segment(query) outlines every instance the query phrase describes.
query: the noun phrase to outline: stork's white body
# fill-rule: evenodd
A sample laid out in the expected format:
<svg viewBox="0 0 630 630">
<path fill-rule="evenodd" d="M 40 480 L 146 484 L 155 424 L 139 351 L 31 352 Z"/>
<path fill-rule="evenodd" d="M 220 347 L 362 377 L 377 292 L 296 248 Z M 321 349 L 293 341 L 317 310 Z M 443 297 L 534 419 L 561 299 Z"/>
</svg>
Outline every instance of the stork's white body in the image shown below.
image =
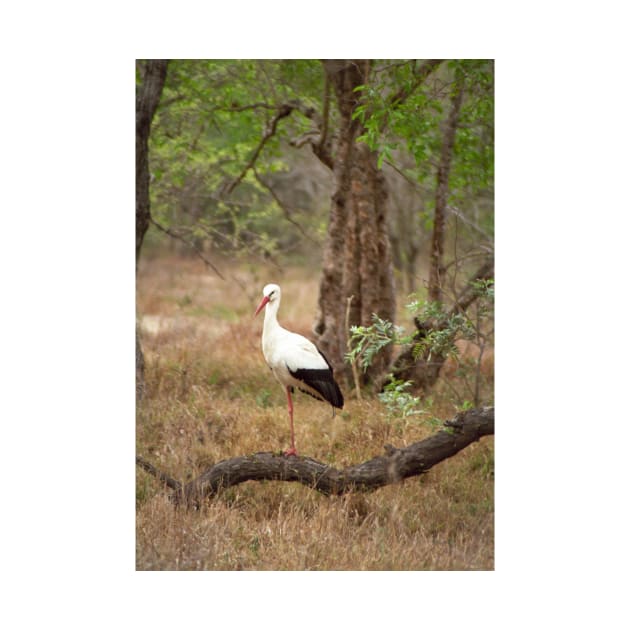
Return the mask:
<svg viewBox="0 0 630 630">
<path fill-rule="evenodd" d="M 267 305 L 263 329 L 262 342 L 262 349 L 266 362 L 281 385 L 295 387 L 308 390 L 311 395 L 323 400 L 321 395 L 307 383 L 292 376 L 291 372 L 296 372 L 301 369 L 328 370 L 329 366 L 314 344 L 303 336 L 284 329 L 278 322 L 276 316 L 278 301 Z"/>
<path fill-rule="evenodd" d="M 334 407 L 342 408 L 343 404 L 343 396 L 333 376 L 332 368 L 324 356 L 311 341 L 300 335 L 286 330 L 278 323 L 277 314 L 281 299 L 281 291 L 279 285 L 269 284 L 263 288 L 263 298 L 256 311 L 256 316 L 264 306 L 265 312 L 262 339 L 262 349 L 265 360 L 278 382 L 286 389 L 291 425 L 291 448 L 286 454 L 295 455 L 293 423 L 293 410 L 291 391 L 296 387 L 320 400 L 329 402 Z"/>
</svg>

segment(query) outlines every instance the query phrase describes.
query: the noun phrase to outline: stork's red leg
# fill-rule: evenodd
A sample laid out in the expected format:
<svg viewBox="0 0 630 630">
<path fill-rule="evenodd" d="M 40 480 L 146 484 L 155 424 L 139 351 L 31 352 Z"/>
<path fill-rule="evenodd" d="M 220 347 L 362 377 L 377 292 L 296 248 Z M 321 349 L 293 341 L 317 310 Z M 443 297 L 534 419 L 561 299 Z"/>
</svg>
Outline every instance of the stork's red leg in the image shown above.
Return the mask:
<svg viewBox="0 0 630 630">
<path fill-rule="evenodd" d="M 297 452 L 295 448 L 294 435 L 293 412 L 293 407 L 290 388 L 288 385 L 286 388 L 289 415 L 290 419 L 291 439 L 291 448 L 284 452 L 285 456 L 297 455 Z"/>
</svg>

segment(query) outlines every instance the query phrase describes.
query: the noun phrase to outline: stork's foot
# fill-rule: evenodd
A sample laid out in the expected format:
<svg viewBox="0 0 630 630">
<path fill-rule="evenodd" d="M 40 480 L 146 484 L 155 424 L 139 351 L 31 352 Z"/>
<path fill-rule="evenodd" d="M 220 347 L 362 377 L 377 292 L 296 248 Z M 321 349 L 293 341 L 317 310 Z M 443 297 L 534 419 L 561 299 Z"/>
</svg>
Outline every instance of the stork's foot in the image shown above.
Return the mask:
<svg viewBox="0 0 630 630">
<path fill-rule="evenodd" d="M 285 457 L 286 456 L 297 456 L 297 452 L 295 448 L 293 447 L 284 452 Z"/>
</svg>

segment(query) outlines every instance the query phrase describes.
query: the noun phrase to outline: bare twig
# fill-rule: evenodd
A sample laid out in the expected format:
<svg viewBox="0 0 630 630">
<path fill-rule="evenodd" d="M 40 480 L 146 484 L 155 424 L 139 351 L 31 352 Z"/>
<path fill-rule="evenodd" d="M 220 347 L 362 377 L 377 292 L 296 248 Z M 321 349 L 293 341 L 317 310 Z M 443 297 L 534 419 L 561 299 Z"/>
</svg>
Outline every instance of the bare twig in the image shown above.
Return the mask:
<svg viewBox="0 0 630 630">
<path fill-rule="evenodd" d="M 140 456 L 136 456 L 136 464 L 141 468 L 164 483 L 168 487 L 180 493 L 182 486 L 180 481 L 176 480 L 159 470 Z"/>
<path fill-rule="evenodd" d="M 266 63 L 262 60 L 258 60 L 256 66 L 258 72 L 262 73 L 267 84 L 268 89 L 271 93 L 273 97 L 277 99 L 276 82 L 272 80 L 267 71 Z"/>
<path fill-rule="evenodd" d="M 243 112 L 244 111 L 256 109 L 260 109 L 277 110 L 279 105 L 276 105 L 264 102 L 258 102 L 242 106 L 237 103 L 233 103 L 232 105 L 228 106 L 224 106 L 213 108 L 212 112 L 213 111 Z"/>
<path fill-rule="evenodd" d="M 292 106 L 285 104 L 279 107 L 276 114 L 267 126 L 259 143 L 250 159 L 239 175 L 226 187 L 225 192 L 230 195 L 235 187 L 240 183 L 247 173 L 254 165 L 267 141 L 275 134 L 278 121 L 290 114 L 293 108 Z"/>
<path fill-rule="evenodd" d="M 480 398 L 481 376 L 482 361 L 486 345 L 485 338 L 480 332 L 481 325 L 479 309 L 477 305 L 477 316 L 476 329 L 479 341 L 479 354 L 477 358 L 475 376 L 475 381 L 474 404 L 478 406 Z"/>
<path fill-rule="evenodd" d="M 303 236 L 319 246 L 321 243 L 316 239 L 307 233 L 299 223 L 292 218 L 291 212 L 282 201 L 272 187 L 260 177 L 255 167 L 252 168 L 253 172 L 256 179 L 271 195 L 276 203 L 282 211 L 287 221 L 296 227 L 300 231 Z"/>
<path fill-rule="evenodd" d="M 402 66 L 413 64 L 416 60 L 404 60 L 373 68 L 373 73 L 378 74 L 393 68 L 404 67 Z"/>
<path fill-rule="evenodd" d="M 412 179 L 402 171 L 399 167 L 389 160 L 386 159 L 382 161 L 395 171 L 399 175 L 409 184 L 413 187 L 419 192 L 424 193 L 425 189 L 416 181 Z"/>
<path fill-rule="evenodd" d="M 473 282 L 481 280 L 489 280 L 494 278 L 494 259 L 489 259 L 472 275 L 466 285 L 457 298 L 454 304 L 451 308 L 448 317 L 451 317 L 459 312 L 465 312 L 470 305 L 478 298 L 478 294 L 473 290 Z"/>
<path fill-rule="evenodd" d="M 158 229 L 171 237 L 181 241 L 191 248 L 197 255 L 203 261 L 223 280 L 225 280 L 224 276 L 210 260 L 206 258 L 202 251 L 193 243 L 189 241 L 176 232 L 159 224 L 152 216 L 149 221 Z"/>
<path fill-rule="evenodd" d="M 202 222 L 197 222 L 196 227 L 211 239 L 218 238 L 225 242 L 228 247 L 236 245 L 240 248 L 257 257 L 263 259 L 259 252 L 256 248 L 249 246 L 247 242 L 235 234 L 232 238 L 218 229 Z M 240 229 L 239 234 L 253 237 L 252 240 L 258 238 L 258 234 L 246 229 Z M 282 269 L 270 255 L 264 258 L 264 262 L 269 262 L 279 270 Z M 245 287 L 240 281 L 235 280 L 240 287 Z M 188 244 L 188 242 L 179 235 L 179 238 Z M 225 203 L 222 199 L 220 203 Z"/>
<path fill-rule="evenodd" d="M 324 90 L 323 109 L 321 131 L 320 138 L 317 149 L 322 152 L 327 139 L 329 116 L 330 96 L 330 82 L 328 73 L 324 73 Z"/>
<path fill-rule="evenodd" d="M 392 107 L 397 107 L 403 104 L 428 77 L 432 73 L 435 71 L 444 60 L 438 59 L 434 59 L 432 60 L 428 60 L 419 67 L 414 73 L 415 81 L 408 87 L 403 87 L 389 99 L 390 105 Z"/>
<path fill-rule="evenodd" d="M 492 237 L 473 221 L 469 219 L 460 211 L 454 206 L 448 204 L 447 208 L 448 212 L 453 215 L 464 223 L 470 227 L 474 229 L 487 239 L 492 242 Z"/>
<path fill-rule="evenodd" d="M 352 346 L 351 339 L 349 322 L 350 314 L 350 309 L 352 301 L 354 298 L 354 294 L 347 299 L 347 304 L 345 318 L 345 326 L 347 337 L 347 348 L 349 352 L 352 350 Z M 351 363 L 352 373 L 356 391 L 357 400 L 361 400 L 360 381 L 357 366 L 357 359 L 355 358 Z"/>
<path fill-rule="evenodd" d="M 447 271 L 452 267 L 456 267 L 456 273 L 462 265 L 467 261 L 471 261 L 477 259 L 483 259 L 484 262 L 493 255 L 493 251 L 489 249 L 478 248 L 482 251 L 476 251 L 474 250 L 461 255 L 457 258 L 455 258 L 444 265 L 444 270 Z"/>
<path fill-rule="evenodd" d="M 183 95 L 177 95 L 167 99 L 165 99 L 160 102 L 158 106 L 158 110 L 162 110 L 177 102 L 184 101 L 187 97 Z"/>
</svg>

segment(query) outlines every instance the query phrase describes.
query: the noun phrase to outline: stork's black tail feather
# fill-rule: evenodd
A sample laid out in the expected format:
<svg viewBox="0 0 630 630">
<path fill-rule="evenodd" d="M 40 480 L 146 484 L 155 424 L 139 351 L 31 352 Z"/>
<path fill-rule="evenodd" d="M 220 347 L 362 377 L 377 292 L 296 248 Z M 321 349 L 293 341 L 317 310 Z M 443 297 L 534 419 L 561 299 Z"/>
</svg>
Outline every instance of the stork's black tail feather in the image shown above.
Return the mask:
<svg viewBox="0 0 630 630">
<path fill-rule="evenodd" d="M 343 408 L 344 400 L 342 393 L 332 374 L 332 370 L 326 369 L 298 369 L 294 371 L 290 371 L 291 375 L 316 391 L 324 400 L 328 402 L 334 407 Z M 300 390 L 312 395 L 312 393 L 306 390 Z"/>
</svg>

